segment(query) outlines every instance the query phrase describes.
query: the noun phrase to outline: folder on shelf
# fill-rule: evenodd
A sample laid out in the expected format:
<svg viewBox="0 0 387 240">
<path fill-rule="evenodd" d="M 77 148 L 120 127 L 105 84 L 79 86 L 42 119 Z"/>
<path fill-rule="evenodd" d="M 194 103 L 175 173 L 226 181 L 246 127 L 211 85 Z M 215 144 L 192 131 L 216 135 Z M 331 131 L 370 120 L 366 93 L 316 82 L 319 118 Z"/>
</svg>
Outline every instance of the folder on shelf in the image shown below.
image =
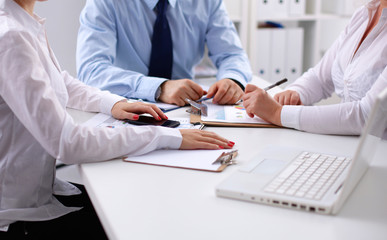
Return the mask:
<svg viewBox="0 0 387 240">
<path fill-rule="evenodd" d="M 303 45 L 304 33 L 303 28 L 288 28 L 286 34 L 286 47 L 285 72 L 286 76 L 289 80 L 289 83 L 293 82 L 299 77 L 300 77 L 303 71 L 302 69 L 303 59 Z"/>
<path fill-rule="evenodd" d="M 122 159 L 127 162 L 146 164 L 178 168 L 182 168 L 186 169 L 207 171 L 214 172 L 221 172 L 228 166 L 236 163 L 235 159 L 238 153 L 238 150 L 157 150 L 140 156 L 126 157 Z"/>
<path fill-rule="evenodd" d="M 305 12 L 306 0 L 289 0 L 289 15 L 292 16 L 300 16 L 305 14 Z"/>
<path fill-rule="evenodd" d="M 271 29 L 267 28 L 262 28 L 264 29 L 258 28 L 260 29 L 256 30 L 258 35 L 257 39 L 256 50 L 256 66 L 253 66 L 254 72 L 258 73 L 257 74 L 260 78 L 268 80 L 270 77 L 270 73 L 271 51 Z"/>
<path fill-rule="evenodd" d="M 288 16 L 289 0 L 256 0 L 257 2 L 257 19 L 258 21 L 270 19 L 275 18 L 284 18 Z"/>
<path fill-rule="evenodd" d="M 273 0 L 257 0 L 257 20 L 261 20 L 265 19 L 270 18 L 272 10 L 272 4 Z"/>
<path fill-rule="evenodd" d="M 271 59 L 270 63 L 271 67 L 270 68 L 271 70 L 269 80 L 272 82 L 274 82 L 285 77 L 285 66 L 286 44 L 286 29 L 282 28 L 275 28 L 271 29 L 271 40 L 272 38 L 271 45 Z"/>
<path fill-rule="evenodd" d="M 242 7 L 242 3 L 241 1 L 229 0 L 223 0 L 223 2 L 226 8 L 231 19 L 241 19 L 242 14 L 243 16 Z"/>
<path fill-rule="evenodd" d="M 286 18 L 288 15 L 288 11 L 289 1 L 291 0 L 271 0 L 271 17 L 284 18 Z"/>
</svg>

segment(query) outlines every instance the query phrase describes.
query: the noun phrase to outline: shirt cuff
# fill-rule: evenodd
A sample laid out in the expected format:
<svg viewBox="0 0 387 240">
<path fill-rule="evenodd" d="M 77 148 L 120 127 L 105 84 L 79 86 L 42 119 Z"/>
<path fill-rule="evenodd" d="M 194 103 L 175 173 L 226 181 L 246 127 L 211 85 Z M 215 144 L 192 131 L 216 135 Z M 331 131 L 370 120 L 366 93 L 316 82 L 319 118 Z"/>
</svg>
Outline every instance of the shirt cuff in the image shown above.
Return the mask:
<svg viewBox="0 0 387 240">
<path fill-rule="evenodd" d="M 157 90 L 161 85 L 164 82 L 168 80 L 164 78 L 152 77 L 145 76 L 141 78 L 141 81 L 137 88 L 135 93 L 135 97 L 141 99 L 149 101 L 156 102 L 156 98 L 155 100 Z"/>
<path fill-rule="evenodd" d="M 103 91 L 104 95 L 103 93 L 102 98 L 100 102 L 100 112 L 109 115 L 111 115 L 111 112 L 113 105 L 120 101 L 126 101 L 126 98 L 119 96 L 115 94 L 111 94 L 111 93 L 107 91 Z"/>
<path fill-rule="evenodd" d="M 285 104 L 282 108 L 281 115 L 281 122 L 282 126 L 290 128 L 299 129 L 300 129 L 300 122 L 299 122 L 302 106 L 286 105 Z"/>
<path fill-rule="evenodd" d="M 179 149 L 181 145 L 182 141 L 182 136 L 179 130 L 177 129 L 173 129 L 165 127 L 158 127 L 158 128 L 161 132 L 160 136 L 164 136 L 167 138 L 163 139 L 160 139 L 159 143 L 159 148 L 164 149 Z"/>
</svg>

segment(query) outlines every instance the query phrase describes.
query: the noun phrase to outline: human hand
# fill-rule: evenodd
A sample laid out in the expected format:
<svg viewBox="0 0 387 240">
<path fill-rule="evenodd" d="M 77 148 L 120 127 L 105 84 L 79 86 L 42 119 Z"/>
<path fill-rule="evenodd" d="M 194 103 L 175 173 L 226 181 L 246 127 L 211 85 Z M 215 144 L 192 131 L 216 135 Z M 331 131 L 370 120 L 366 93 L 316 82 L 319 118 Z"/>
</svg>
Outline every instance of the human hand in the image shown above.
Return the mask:
<svg viewBox="0 0 387 240">
<path fill-rule="evenodd" d="M 256 115 L 266 121 L 272 123 L 276 125 L 282 126 L 281 121 L 281 114 L 282 106 L 270 96 L 267 92 L 260 88 L 252 84 L 248 84 L 245 90 L 245 94 L 242 99 L 243 99 L 243 104 L 246 110 L 246 112 L 250 117 L 254 117 Z"/>
<path fill-rule="evenodd" d="M 212 132 L 194 129 L 180 129 L 183 139 L 181 144 L 180 149 L 214 149 L 212 150 L 219 149 L 229 149 L 233 147 L 235 143 L 228 140 Z"/>
<path fill-rule="evenodd" d="M 184 106 L 186 103 L 185 99 L 188 98 L 191 100 L 195 101 L 201 98 L 201 97 L 207 93 L 201 88 L 201 86 L 189 79 L 181 79 L 177 80 L 169 80 L 164 82 L 161 86 L 161 94 L 159 100 L 166 103 L 175 104 L 179 106 Z"/>
<path fill-rule="evenodd" d="M 285 91 L 284 91 L 275 95 L 274 98 L 279 104 L 284 105 L 302 105 L 302 103 L 299 95 L 298 92 L 291 90 L 287 90 Z"/>
<path fill-rule="evenodd" d="M 240 100 L 243 95 L 243 91 L 239 85 L 232 80 L 230 79 L 223 79 L 218 81 L 210 87 L 209 92 L 208 90 L 207 97 L 209 98 L 214 97 L 212 102 L 219 104 L 234 104 L 238 101 Z"/>
<path fill-rule="evenodd" d="M 111 111 L 112 115 L 114 118 L 124 120 L 122 119 L 137 120 L 139 119 L 139 114 L 147 113 L 151 115 L 156 119 L 159 120 L 164 119 L 168 119 L 168 118 L 157 106 L 153 104 L 143 103 L 141 102 L 129 103 L 125 101 L 119 101 L 113 106 Z"/>
</svg>

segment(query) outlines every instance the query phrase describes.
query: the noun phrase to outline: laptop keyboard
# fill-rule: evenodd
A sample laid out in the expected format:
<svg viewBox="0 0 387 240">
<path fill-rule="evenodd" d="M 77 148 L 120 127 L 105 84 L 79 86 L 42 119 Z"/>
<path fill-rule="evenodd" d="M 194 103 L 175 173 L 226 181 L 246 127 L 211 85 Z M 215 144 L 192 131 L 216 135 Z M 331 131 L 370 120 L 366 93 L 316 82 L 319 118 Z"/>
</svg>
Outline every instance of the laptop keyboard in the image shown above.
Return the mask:
<svg viewBox="0 0 387 240">
<path fill-rule="evenodd" d="M 320 200 L 335 181 L 349 164 L 351 160 L 350 158 L 342 157 L 338 157 L 330 155 L 306 152 L 303 152 L 270 183 L 263 189 L 267 192 L 291 196 L 310 199 Z"/>
</svg>

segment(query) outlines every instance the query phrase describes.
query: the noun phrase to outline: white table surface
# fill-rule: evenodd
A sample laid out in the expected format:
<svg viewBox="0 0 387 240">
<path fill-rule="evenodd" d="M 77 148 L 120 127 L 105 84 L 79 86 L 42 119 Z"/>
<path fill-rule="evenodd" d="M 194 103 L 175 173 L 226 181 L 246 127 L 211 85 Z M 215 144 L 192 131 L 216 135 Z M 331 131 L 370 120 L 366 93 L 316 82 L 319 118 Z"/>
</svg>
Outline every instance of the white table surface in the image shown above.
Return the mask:
<svg viewBox="0 0 387 240">
<path fill-rule="evenodd" d="M 216 173 L 156 166 L 124 162 L 118 159 L 100 163 L 80 164 L 80 174 L 103 225 L 110 239 L 218 239 L 222 240 L 249 239 L 377 239 L 387 239 L 387 141 L 383 141 L 379 147 L 374 161 L 368 171 L 342 208 L 338 215 L 330 216 L 216 197 L 214 188 L 222 181 L 266 147 L 274 145 L 293 146 L 322 152 L 352 155 L 358 143 L 358 137 L 319 135 L 288 129 L 250 128 L 230 128 L 208 127 L 204 130 L 213 131 L 235 142 L 234 148 L 239 150 L 238 165 L 227 167 L 222 173 Z M 79 123 L 91 118 L 92 114 L 68 110 Z M 183 108 L 167 114 L 169 118 L 189 116 Z"/>
</svg>

